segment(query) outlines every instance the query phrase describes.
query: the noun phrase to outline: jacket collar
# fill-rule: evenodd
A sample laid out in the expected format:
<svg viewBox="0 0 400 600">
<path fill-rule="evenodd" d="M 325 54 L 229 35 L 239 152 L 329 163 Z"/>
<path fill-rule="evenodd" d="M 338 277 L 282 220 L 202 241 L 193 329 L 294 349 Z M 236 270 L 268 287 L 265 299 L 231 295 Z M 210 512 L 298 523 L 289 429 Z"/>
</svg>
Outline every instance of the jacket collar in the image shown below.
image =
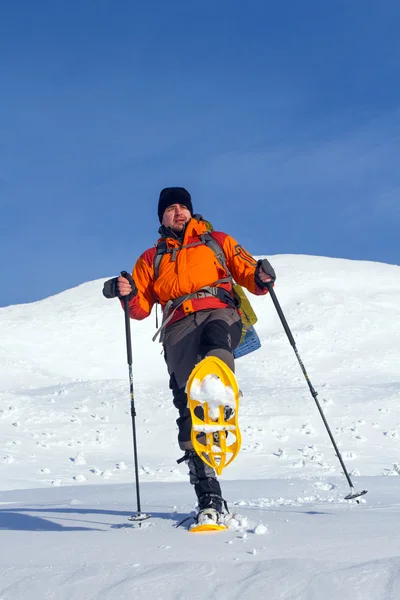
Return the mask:
<svg viewBox="0 0 400 600">
<path fill-rule="evenodd" d="M 202 215 L 195 214 L 188 222 L 181 234 L 176 234 L 173 230 L 162 225 L 158 231 L 161 237 L 158 241 L 165 240 L 168 242 L 172 242 L 172 245 L 180 244 L 185 245 L 188 238 L 200 235 L 207 232 L 209 229 L 209 224 L 203 220 Z"/>
</svg>

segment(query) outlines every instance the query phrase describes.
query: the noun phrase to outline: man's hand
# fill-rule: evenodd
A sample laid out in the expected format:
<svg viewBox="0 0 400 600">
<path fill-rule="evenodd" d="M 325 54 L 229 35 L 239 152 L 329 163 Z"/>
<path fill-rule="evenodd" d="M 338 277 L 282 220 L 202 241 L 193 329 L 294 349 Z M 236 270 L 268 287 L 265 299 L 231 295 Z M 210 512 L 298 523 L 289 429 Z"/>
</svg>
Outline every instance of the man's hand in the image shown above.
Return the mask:
<svg viewBox="0 0 400 600">
<path fill-rule="evenodd" d="M 268 283 L 274 283 L 276 279 L 276 275 L 274 270 L 272 266 L 267 259 L 258 260 L 258 264 L 256 269 L 255 278 L 256 285 L 262 289 L 266 288 Z"/>
<path fill-rule="evenodd" d="M 126 298 L 129 300 L 135 296 L 137 292 L 136 286 L 132 277 L 129 273 L 123 271 L 119 277 L 116 277 L 106 281 L 103 288 L 103 295 L 107 298 L 113 298 L 117 297 L 121 299 Z"/>
<path fill-rule="evenodd" d="M 260 280 L 264 283 L 274 281 L 272 277 L 264 272 L 262 268 L 261 268 L 258 273 L 258 276 Z"/>
<path fill-rule="evenodd" d="M 124 277 L 120 276 L 117 279 L 117 284 L 118 294 L 121 298 L 122 297 L 126 296 L 132 293 L 132 287 L 128 280 Z"/>
</svg>

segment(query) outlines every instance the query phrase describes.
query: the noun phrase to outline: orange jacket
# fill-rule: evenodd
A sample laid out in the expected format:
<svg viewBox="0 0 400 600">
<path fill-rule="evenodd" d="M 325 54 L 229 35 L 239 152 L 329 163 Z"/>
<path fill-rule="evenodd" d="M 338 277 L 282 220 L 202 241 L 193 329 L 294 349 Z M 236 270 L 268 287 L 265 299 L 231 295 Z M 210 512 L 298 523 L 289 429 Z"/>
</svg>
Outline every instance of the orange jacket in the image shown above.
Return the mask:
<svg viewBox="0 0 400 600">
<path fill-rule="evenodd" d="M 196 246 L 182 249 L 176 252 L 175 261 L 171 253 L 163 255 L 159 267 L 158 279 L 154 280 L 154 261 L 156 253 L 156 246 L 145 251 L 136 262 L 132 275 L 138 290 L 138 294 L 129 301 L 130 317 L 141 321 L 149 315 L 155 302 L 159 301 L 162 307 L 169 301 L 196 291 L 206 286 L 211 286 L 217 281 L 229 275 L 218 261 L 215 252 L 205 244 Z M 235 281 L 252 293 L 259 295 L 267 294 L 267 290 L 260 289 L 255 282 L 255 272 L 258 262 L 230 236 L 224 233 L 214 231 L 210 233 L 223 249 L 228 268 Z M 227 307 L 227 303 L 214 296 L 186 300 L 176 311 L 170 323 L 198 310 Z M 182 245 L 176 238 L 168 237 L 166 241 L 168 248 L 176 248 L 199 241 L 199 236 L 208 231 L 209 227 L 204 221 L 193 218 L 187 224 Z M 231 293 L 233 286 L 229 283 L 218 284 Z"/>
</svg>

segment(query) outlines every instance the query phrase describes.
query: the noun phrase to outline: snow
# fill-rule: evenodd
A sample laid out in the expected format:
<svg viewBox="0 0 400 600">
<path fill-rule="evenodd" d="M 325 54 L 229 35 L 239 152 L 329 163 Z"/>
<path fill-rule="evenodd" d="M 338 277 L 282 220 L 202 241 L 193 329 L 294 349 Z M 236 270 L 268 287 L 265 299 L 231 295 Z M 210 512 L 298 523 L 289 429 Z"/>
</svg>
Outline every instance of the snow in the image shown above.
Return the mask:
<svg viewBox="0 0 400 600">
<path fill-rule="evenodd" d="M 197 378 L 193 379 L 191 390 L 191 397 L 195 400 L 202 404 L 207 403 L 210 418 L 217 420 L 220 415 L 220 407 L 224 408 L 226 406 L 235 409 L 236 405 L 235 397 L 233 389 L 229 386 L 227 386 L 217 377 L 212 375 L 208 375 L 201 380 Z M 215 428 L 213 431 L 217 431 Z"/>
<path fill-rule="evenodd" d="M 103 280 L 90 282 L 39 302 L 0 309 L 0 434 L 2 442 L 0 457 L 0 600 L 172 599 L 217 600 L 268 598 L 272 600 L 397 600 L 400 596 L 400 446 L 400 267 L 392 265 L 308 256 L 286 255 L 269 257 L 279 276 L 275 289 L 328 422 L 357 490 L 369 490 L 359 503 L 343 499 L 350 490 L 291 347 L 270 298 L 251 298 L 259 320 L 256 326 L 263 348 L 236 361 L 236 373 L 242 393 L 239 420 L 243 439 L 240 454 L 221 476 L 221 485 L 232 514 L 226 518 L 227 531 L 211 534 L 189 534 L 185 527 L 173 527 L 195 509 L 195 499 L 184 465 L 178 465 L 175 418 L 161 346 L 150 341 L 156 327 L 154 318 L 132 323 L 133 367 L 142 511 L 153 516 L 139 527 L 127 519 L 136 512 L 129 388 L 123 314 L 118 302 L 104 300 L 101 294 Z"/>
<path fill-rule="evenodd" d="M 226 425 L 227 426 L 217 425 L 193 425 L 193 430 L 202 432 L 209 433 L 215 432 L 223 430 L 228 431 L 233 431 L 237 428 L 233 424 L 232 426 Z"/>
</svg>

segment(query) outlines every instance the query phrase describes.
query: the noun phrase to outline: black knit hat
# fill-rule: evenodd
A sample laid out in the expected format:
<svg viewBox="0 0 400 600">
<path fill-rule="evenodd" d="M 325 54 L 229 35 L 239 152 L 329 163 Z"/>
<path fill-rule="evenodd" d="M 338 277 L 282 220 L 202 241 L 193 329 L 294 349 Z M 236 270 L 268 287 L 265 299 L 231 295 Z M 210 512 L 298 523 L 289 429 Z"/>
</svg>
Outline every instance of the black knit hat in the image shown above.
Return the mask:
<svg viewBox="0 0 400 600">
<path fill-rule="evenodd" d="M 191 196 L 185 188 L 181 187 L 170 187 L 168 188 L 164 188 L 160 193 L 158 205 L 158 216 L 161 224 L 162 222 L 163 216 L 165 209 L 169 206 L 173 204 L 179 204 L 184 205 L 190 212 L 193 216 L 193 209 L 192 205 Z"/>
</svg>

